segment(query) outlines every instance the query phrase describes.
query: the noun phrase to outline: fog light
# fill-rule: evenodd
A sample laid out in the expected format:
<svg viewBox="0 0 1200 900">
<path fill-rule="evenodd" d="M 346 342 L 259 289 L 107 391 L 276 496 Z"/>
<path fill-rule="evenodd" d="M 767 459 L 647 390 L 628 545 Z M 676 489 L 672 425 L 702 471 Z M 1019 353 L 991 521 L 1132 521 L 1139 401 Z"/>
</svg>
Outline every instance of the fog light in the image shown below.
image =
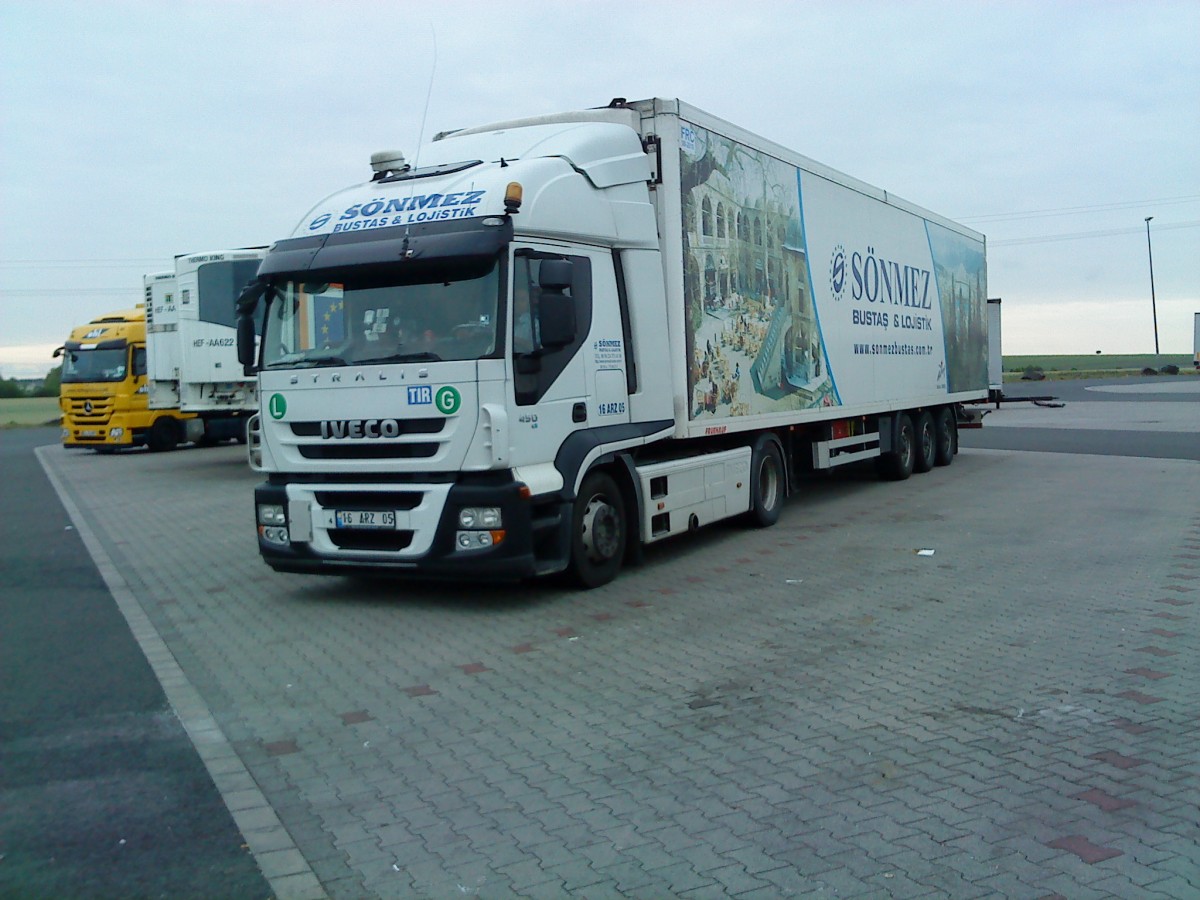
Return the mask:
<svg viewBox="0 0 1200 900">
<path fill-rule="evenodd" d="M 286 525 L 286 516 L 282 505 L 274 504 L 259 504 L 257 508 L 258 522 L 261 525 Z"/>
<path fill-rule="evenodd" d="M 61 437 L 64 441 L 68 440 L 71 436 L 70 429 L 64 428 L 61 431 Z"/>
<path fill-rule="evenodd" d="M 504 538 L 505 534 L 504 530 L 490 530 L 486 531 L 456 531 L 456 550 L 472 550 L 485 549 L 499 544 Z"/>
<path fill-rule="evenodd" d="M 109 433 L 111 438 L 118 439 L 122 437 L 124 433 L 124 430 L 121 426 L 116 428 L 112 428 Z"/>
<path fill-rule="evenodd" d="M 264 526 L 259 527 L 259 533 L 265 541 L 275 544 L 284 545 L 289 544 L 287 527 L 269 526 Z"/>
</svg>

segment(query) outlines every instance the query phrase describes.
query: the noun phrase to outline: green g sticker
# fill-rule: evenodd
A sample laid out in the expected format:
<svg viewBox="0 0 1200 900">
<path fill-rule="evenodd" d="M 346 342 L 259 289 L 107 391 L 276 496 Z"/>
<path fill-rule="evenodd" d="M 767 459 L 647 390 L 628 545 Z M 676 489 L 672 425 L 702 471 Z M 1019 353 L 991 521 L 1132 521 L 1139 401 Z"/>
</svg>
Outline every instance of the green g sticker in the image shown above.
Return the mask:
<svg viewBox="0 0 1200 900">
<path fill-rule="evenodd" d="M 268 411 L 271 417 L 276 420 L 280 420 L 285 416 L 287 408 L 287 404 L 283 395 L 279 393 L 275 393 L 270 397 L 268 405 Z"/>
<path fill-rule="evenodd" d="M 439 389 L 435 396 L 435 404 L 439 411 L 447 415 L 451 415 L 457 411 L 461 404 L 461 397 L 458 391 L 454 387 L 446 386 Z"/>
</svg>

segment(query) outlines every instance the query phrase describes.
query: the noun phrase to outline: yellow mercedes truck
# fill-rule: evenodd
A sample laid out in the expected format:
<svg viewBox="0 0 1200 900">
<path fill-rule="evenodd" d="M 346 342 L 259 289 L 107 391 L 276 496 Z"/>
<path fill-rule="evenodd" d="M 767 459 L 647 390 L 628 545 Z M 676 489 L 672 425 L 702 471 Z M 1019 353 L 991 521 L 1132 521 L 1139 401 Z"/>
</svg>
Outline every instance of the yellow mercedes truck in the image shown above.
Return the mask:
<svg viewBox="0 0 1200 900">
<path fill-rule="evenodd" d="M 150 409 L 147 370 L 146 321 L 144 306 L 139 303 L 136 308 L 109 313 L 73 330 L 68 341 L 54 353 L 63 359 L 60 395 L 62 414 L 62 443 L 67 448 L 92 448 L 100 452 L 109 452 L 126 447 L 146 445 L 153 450 L 170 450 L 191 431 L 202 432 L 203 424 L 195 414 L 184 413 L 177 409 Z"/>
</svg>

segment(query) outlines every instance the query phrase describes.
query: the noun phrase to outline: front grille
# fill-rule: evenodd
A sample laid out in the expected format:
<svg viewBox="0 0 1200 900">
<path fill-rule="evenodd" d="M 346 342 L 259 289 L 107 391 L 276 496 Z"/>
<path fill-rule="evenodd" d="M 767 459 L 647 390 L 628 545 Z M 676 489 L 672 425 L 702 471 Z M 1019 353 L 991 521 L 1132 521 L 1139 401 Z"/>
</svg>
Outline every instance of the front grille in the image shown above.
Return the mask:
<svg viewBox="0 0 1200 900">
<path fill-rule="evenodd" d="M 410 530 L 376 531 L 372 530 L 337 530 L 329 532 L 329 539 L 338 549 L 349 550 L 395 552 L 406 549 L 412 542 L 414 532 Z"/>
<path fill-rule="evenodd" d="M 81 424 L 100 424 L 108 421 L 112 414 L 114 403 L 113 399 L 108 397 L 99 398 L 73 397 L 68 399 L 69 409 L 68 415 L 73 419 Z"/>
<path fill-rule="evenodd" d="M 395 423 L 398 428 L 396 436 L 415 434 L 436 434 L 442 431 L 447 420 L 443 418 L 425 418 L 423 419 L 403 419 L 387 420 Z M 291 423 L 292 434 L 297 437 L 322 437 L 321 423 L 317 421 Z"/>
<path fill-rule="evenodd" d="M 371 444 L 307 445 L 300 445 L 296 448 L 304 458 L 316 460 L 365 460 L 425 458 L 434 456 L 437 452 L 439 445 L 435 443 L 375 443 Z"/>
<path fill-rule="evenodd" d="M 317 491 L 314 496 L 319 506 L 324 509 L 383 510 L 411 510 L 419 505 L 424 495 L 418 491 L 385 492 L 373 491 Z"/>
</svg>

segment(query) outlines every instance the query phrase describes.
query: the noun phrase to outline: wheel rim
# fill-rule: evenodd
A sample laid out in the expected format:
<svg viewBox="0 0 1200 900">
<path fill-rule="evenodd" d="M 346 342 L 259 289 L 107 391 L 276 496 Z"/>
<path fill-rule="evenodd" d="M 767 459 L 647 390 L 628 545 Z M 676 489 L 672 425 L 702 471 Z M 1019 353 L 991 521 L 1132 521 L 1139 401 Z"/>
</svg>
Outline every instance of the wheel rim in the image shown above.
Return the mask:
<svg viewBox="0 0 1200 900">
<path fill-rule="evenodd" d="M 778 469 L 772 456 L 768 454 L 763 457 L 759 468 L 758 487 L 758 496 L 760 505 L 763 509 L 770 510 L 777 504 L 780 490 L 780 478 Z"/>
<path fill-rule="evenodd" d="M 922 457 L 926 459 L 930 458 L 934 452 L 935 444 L 935 437 L 933 433 L 933 427 L 931 422 L 927 422 L 922 428 L 921 437 L 921 447 Z"/>
<path fill-rule="evenodd" d="M 913 436 L 911 428 L 902 428 L 900 436 L 900 458 L 903 466 L 907 469 L 913 458 L 914 447 Z"/>
<path fill-rule="evenodd" d="M 620 545 L 620 522 L 616 510 L 603 495 L 598 494 L 590 498 L 585 508 L 582 519 L 581 538 L 587 557 L 593 562 L 602 562 L 610 560 L 617 555 Z"/>
</svg>

